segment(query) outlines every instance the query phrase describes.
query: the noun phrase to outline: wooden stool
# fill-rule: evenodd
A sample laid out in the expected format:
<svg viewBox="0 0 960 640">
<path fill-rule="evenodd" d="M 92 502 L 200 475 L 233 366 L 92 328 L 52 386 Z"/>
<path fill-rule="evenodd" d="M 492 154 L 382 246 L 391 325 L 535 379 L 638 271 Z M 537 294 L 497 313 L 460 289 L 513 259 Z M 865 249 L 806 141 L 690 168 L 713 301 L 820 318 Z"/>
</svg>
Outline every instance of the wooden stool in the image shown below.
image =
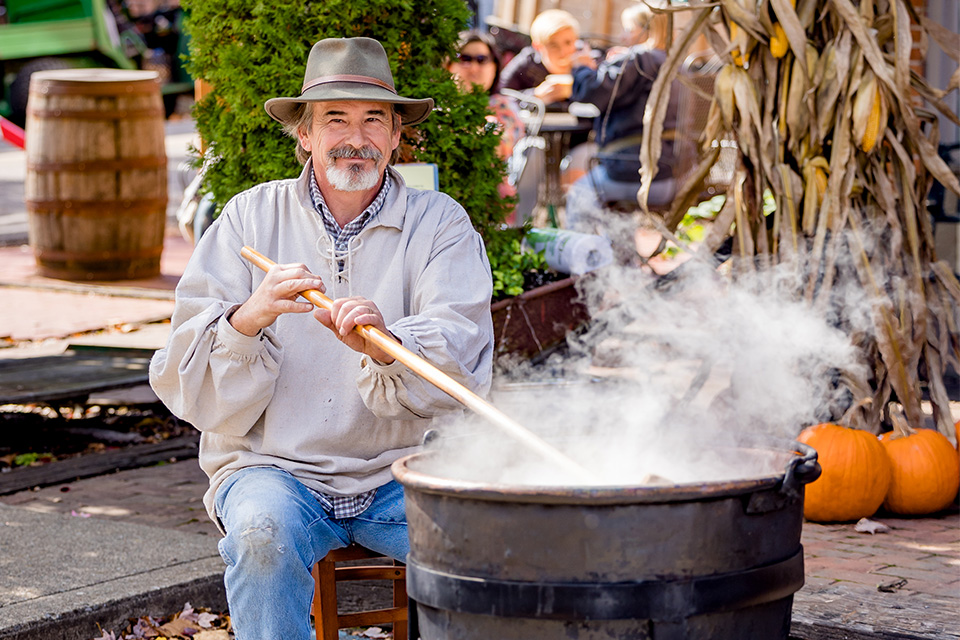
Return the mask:
<svg viewBox="0 0 960 640">
<path fill-rule="evenodd" d="M 315 590 L 313 604 L 313 613 L 317 640 L 337 640 L 339 629 L 344 628 L 392 623 L 395 640 L 407 640 L 408 603 L 405 582 L 405 566 L 394 560 L 392 565 L 372 565 L 336 567 L 337 562 L 384 557 L 355 543 L 347 547 L 333 550 L 315 565 L 312 572 L 315 580 Z M 393 580 L 393 607 L 340 615 L 337 610 L 337 582 L 344 580 Z"/>
</svg>

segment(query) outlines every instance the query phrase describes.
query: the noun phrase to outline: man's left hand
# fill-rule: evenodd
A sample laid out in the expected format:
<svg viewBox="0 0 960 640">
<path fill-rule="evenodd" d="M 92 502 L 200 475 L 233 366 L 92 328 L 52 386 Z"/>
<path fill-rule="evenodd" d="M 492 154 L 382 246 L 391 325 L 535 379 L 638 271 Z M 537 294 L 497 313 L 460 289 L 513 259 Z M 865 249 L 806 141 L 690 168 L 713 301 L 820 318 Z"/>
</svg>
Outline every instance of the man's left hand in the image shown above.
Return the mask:
<svg viewBox="0 0 960 640">
<path fill-rule="evenodd" d="M 368 325 L 379 330 L 388 336 L 393 337 L 386 327 L 382 314 L 373 302 L 361 297 L 350 297 L 334 300 L 330 312 L 322 308 L 315 309 L 313 313 L 315 318 L 322 324 L 328 328 L 345 344 L 352 349 L 365 354 L 383 364 L 391 364 L 395 359 L 375 345 L 369 342 L 353 329 L 357 326 Z"/>
</svg>

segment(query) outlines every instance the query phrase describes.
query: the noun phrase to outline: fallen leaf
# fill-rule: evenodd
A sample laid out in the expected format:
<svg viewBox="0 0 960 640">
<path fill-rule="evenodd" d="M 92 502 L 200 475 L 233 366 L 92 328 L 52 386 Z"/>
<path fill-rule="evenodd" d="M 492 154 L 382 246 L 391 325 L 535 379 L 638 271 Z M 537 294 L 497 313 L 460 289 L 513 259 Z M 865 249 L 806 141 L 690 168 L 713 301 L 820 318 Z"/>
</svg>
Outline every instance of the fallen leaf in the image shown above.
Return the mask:
<svg viewBox="0 0 960 640">
<path fill-rule="evenodd" d="M 866 518 L 861 518 L 855 525 L 855 531 L 862 533 L 868 533 L 872 535 L 878 533 L 886 533 L 891 529 L 886 525 L 879 522 L 870 520 Z"/>
<path fill-rule="evenodd" d="M 151 617 L 149 616 L 138 619 L 132 630 L 133 638 L 154 638 L 160 634 L 156 631 L 157 622 Z"/>
<path fill-rule="evenodd" d="M 225 630 L 219 629 L 217 630 L 202 630 L 193 636 L 193 640 L 232 640 L 229 633 Z"/>
<path fill-rule="evenodd" d="M 191 636 L 199 631 L 197 623 L 194 621 L 179 617 L 161 626 L 157 629 L 162 635 L 169 636 Z"/>
<path fill-rule="evenodd" d="M 91 514 L 87 513 L 78 512 L 75 510 L 71 510 L 71 516 L 79 517 L 83 518 L 87 518 L 91 517 Z"/>
<path fill-rule="evenodd" d="M 217 620 L 219 616 L 215 614 L 207 612 L 199 614 L 197 618 L 197 622 L 199 626 L 206 629 L 211 627 L 213 622 Z"/>
</svg>

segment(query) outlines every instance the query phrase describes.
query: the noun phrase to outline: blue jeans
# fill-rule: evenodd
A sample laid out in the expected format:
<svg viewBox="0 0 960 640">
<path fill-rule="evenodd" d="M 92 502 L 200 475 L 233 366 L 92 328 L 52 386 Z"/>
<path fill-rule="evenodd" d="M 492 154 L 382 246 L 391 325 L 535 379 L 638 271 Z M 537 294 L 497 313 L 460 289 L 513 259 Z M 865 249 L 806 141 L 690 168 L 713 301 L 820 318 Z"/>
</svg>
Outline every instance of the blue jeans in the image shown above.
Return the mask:
<svg viewBox="0 0 960 640">
<path fill-rule="evenodd" d="M 409 550 L 402 487 L 395 480 L 379 488 L 371 506 L 356 518 L 333 519 L 322 507 L 312 492 L 289 473 L 274 467 L 249 467 L 231 474 L 218 489 L 215 502 L 216 512 L 227 534 L 219 543 L 220 554 L 227 565 L 224 578 L 232 623 L 238 640 L 308 640 L 311 636 L 309 618 L 314 586 L 311 570 L 314 564 L 331 550 L 343 547 L 353 542 L 403 562 Z"/>
</svg>

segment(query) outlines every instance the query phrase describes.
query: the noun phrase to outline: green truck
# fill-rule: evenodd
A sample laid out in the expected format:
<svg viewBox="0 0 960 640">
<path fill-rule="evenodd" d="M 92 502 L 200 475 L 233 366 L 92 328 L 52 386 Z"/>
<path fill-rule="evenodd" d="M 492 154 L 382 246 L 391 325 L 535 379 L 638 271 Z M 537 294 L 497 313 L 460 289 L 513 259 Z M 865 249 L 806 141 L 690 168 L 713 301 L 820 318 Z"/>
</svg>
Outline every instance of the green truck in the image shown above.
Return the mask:
<svg viewBox="0 0 960 640">
<path fill-rule="evenodd" d="M 78 67 L 103 67 L 156 70 L 160 75 L 167 114 L 172 113 L 178 95 L 192 91 L 193 82 L 183 67 L 181 57 L 186 54 L 186 38 L 180 29 L 181 13 L 179 6 L 161 7 L 147 15 L 130 17 L 121 0 L 0 0 L 0 76 L 3 90 L 0 96 L 0 116 L 24 126 L 30 76 L 34 71 Z"/>
</svg>

